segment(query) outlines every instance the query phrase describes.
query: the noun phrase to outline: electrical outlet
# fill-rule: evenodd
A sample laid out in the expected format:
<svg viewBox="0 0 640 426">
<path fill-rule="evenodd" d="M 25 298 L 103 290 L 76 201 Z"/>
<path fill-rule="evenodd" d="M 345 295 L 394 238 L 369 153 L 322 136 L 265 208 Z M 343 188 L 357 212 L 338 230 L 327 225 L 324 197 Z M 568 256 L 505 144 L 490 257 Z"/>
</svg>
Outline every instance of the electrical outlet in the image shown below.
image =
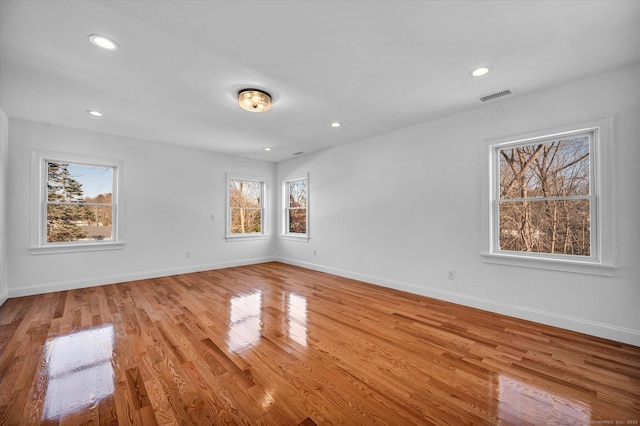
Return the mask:
<svg viewBox="0 0 640 426">
<path fill-rule="evenodd" d="M 317 254 L 317 250 L 315 249 L 313 249 L 313 256 L 316 256 Z"/>
<path fill-rule="evenodd" d="M 186 252 L 185 250 L 185 258 L 191 258 L 191 251 L 187 250 Z"/>
<path fill-rule="evenodd" d="M 455 278 L 455 271 L 453 270 L 449 270 L 448 273 L 448 279 L 450 280 L 454 280 Z"/>
</svg>

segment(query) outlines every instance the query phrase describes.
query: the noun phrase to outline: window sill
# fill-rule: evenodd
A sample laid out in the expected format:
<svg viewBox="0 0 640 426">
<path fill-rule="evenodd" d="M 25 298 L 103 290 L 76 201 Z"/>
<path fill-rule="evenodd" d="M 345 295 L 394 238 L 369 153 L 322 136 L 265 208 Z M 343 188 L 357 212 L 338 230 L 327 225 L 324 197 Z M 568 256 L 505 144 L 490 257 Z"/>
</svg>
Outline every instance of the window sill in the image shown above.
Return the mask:
<svg viewBox="0 0 640 426">
<path fill-rule="evenodd" d="M 484 262 L 489 263 L 549 270 L 604 276 L 614 276 L 617 268 L 615 265 L 611 265 L 587 261 L 580 261 L 565 259 L 530 257 L 512 254 L 494 253 L 482 252 L 481 256 Z"/>
<path fill-rule="evenodd" d="M 241 235 L 234 235 L 226 236 L 225 238 L 227 242 L 235 241 L 239 241 L 256 240 L 268 239 L 269 235 L 265 234 L 243 234 Z"/>
<path fill-rule="evenodd" d="M 123 249 L 125 245 L 125 242 L 103 242 L 101 243 L 83 243 L 63 245 L 38 246 L 28 248 L 32 255 L 52 254 L 63 253 L 96 251 L 117 250 Z"/>
<path fill-rule="evenodd" d="M 307 242 L 311 239 L 310 238 L 307 234 L 282 234 L 281 233 L 280 238 L 294 241 Z"/>
</svg>

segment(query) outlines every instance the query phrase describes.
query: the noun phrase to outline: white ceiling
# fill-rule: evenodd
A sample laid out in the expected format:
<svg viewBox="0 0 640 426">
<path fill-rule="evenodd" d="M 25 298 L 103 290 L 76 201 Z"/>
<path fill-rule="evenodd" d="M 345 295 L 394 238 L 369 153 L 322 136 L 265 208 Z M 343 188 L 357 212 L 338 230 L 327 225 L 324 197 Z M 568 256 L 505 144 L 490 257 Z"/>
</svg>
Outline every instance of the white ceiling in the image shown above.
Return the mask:
<svg viewBox="0 0 640 426">
<path fill-rule="evenodd" d="M 11 117 L 154 141 L 165 142 L 271 161 L 281 161 L 300 151 L 307 153 L 424 122 L 438 117 L 482 106 L 479 97 L 509 88 L 515 96 L 640 62 L 640 1 L 188 1 L 124 1 L 0 0 L 0 106 Z M 262 114 L 241 111 L 235 100 L 237 91 L 245 86 L 266 89 L 274 98 L 272 110 Z M 121 50 L 109 53 L 95 48 L 87 39 L 93 33 L 107 35 L 118 42 Z M 490 65 L 492 72 L 481 78 L 470 78 L 469 71 L 478 65 Z M 101 110 L 105 116 L 96 120 L 85 112 L 89 109 Z M 338 130 L 330 127 L 332 120 L 344 123 Z"/>
</svg>

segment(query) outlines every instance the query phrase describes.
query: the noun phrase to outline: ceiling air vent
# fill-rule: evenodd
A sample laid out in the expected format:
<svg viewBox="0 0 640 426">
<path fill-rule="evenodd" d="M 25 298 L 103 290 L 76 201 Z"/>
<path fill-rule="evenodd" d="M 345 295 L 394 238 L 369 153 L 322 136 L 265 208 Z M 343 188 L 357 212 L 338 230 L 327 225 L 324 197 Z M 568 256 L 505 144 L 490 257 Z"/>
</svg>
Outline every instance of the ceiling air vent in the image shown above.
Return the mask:
<svg viewBox="0 0 640 426">
<path fill-rule="evenodd" d="M 479 99 L 483 102 L 489 101 L 498 98 L 509 95 L 512 93 L 509 89 L 480 97 Z"/>
</svg>

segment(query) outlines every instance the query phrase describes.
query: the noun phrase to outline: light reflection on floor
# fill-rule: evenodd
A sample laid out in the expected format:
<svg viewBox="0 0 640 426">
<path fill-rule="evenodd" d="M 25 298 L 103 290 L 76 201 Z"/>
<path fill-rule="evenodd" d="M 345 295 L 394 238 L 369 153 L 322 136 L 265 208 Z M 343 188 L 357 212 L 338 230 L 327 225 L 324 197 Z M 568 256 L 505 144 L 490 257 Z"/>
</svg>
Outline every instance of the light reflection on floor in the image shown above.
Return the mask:
<svg viewBox="0 0 640 426">
<path fill-rule="evenodd" d="M 113 352 L 114 336 L 113 325 L 109 324 L 100 327 L 61 336 L 50 339 L 46 342 L 43 357 L 47 367 L 48 383 L 42 415 L 42 419 L 54 419 L 95 406 L 102 399 L 113 394 L 114 390 L 114 373 L 111 361 Z"/>
<path fill-rule="evenodd" d="M 583 403 L 571 400 L 508 376 L 499 375 L 499 418 L 507 420 L 515 420 L 519 423 L 526 424 L 538 424 L 541 419 L 554 419 L 553 424 L 566 424 L 570 423 L 589 424 L 591 420 L 590 407 Z"/>
<path fill-rule="evenodd" d="M 262 296 L 260 290 L 253 293 L 236 296 L 230 299 L 230 319 L 228 337 L 228 342 L 229 350 L 236 352 L 244 350 L 258 343 L 260 339 L 261 331 L 261 322 Z"/>
<path fill-rule="evenodd" d="M 289 330 L 289 337 L 301 345 L 305 347 L 307 346 L 307 301 L 305 297 L 293 293 L 288 294 L 288 314 L 287 319 Z"/>
</svg>

